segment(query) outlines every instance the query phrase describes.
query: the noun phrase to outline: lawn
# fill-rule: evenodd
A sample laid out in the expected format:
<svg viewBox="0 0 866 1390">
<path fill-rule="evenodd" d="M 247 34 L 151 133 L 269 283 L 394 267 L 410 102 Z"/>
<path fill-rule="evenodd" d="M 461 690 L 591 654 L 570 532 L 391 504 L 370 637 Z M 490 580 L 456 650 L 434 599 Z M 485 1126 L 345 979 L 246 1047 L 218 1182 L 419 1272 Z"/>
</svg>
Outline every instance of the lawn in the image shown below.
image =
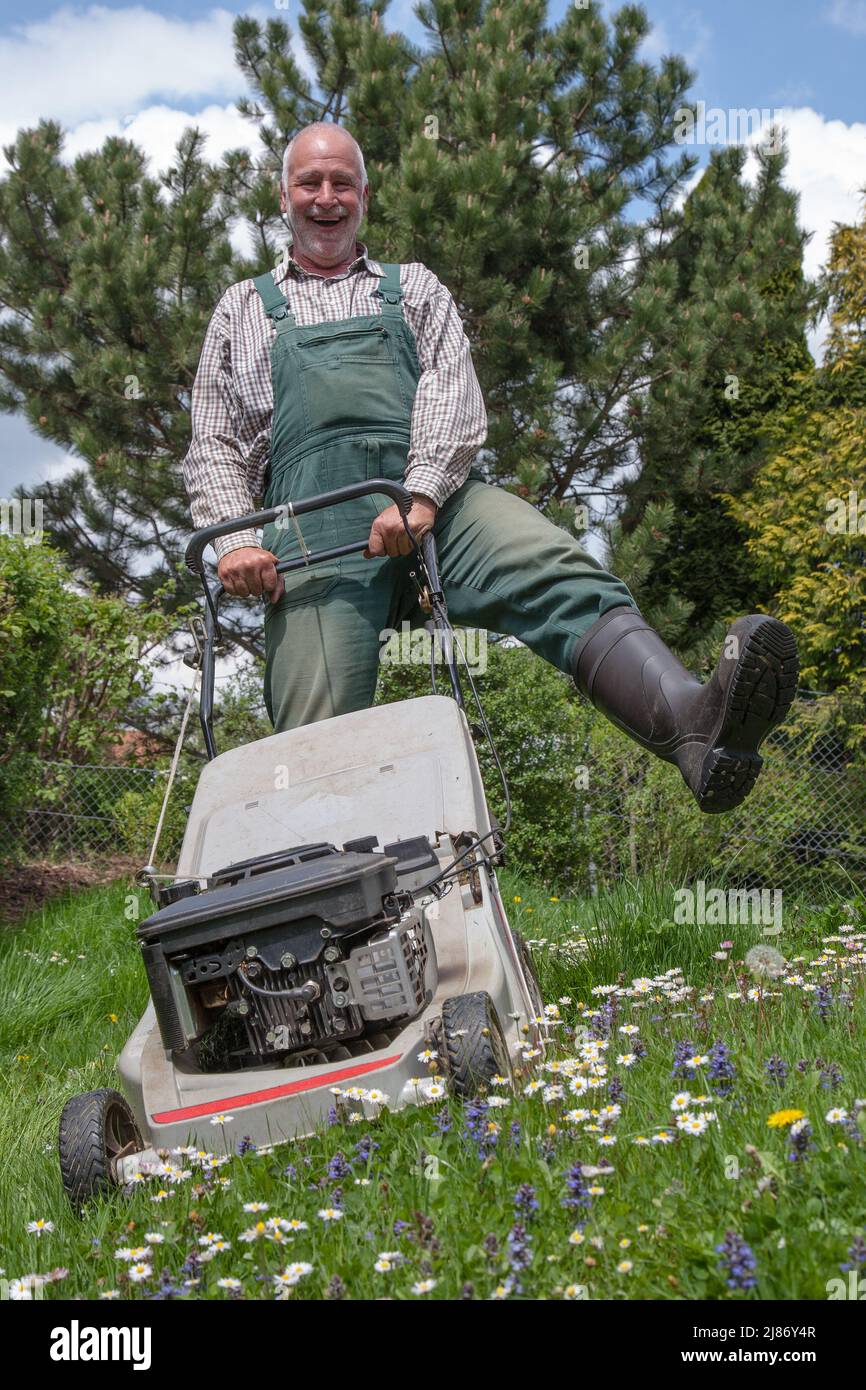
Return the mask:
<svg viewBox="0 0 866 1390">
<path fill-rule="evenodd" d="M 79 893 L 4 931 L 0 945 L 2 1271 L 13 1282 L 34 1273 L 52 1276 L 38 1289 L 44 1298 L 349 1298 L 827 1299 L 828 1281 L 866 1272 L 866 1065 L 864 1061 L 866 914 L 862 900 L 811 912 L 786 902 L 782 936 L 762 939 L 760 926 L 675 926 L 672 892 L 651 883 L 629 884 L 590 902 L 556 901 L 543 889 L 501 869 L 500 884 L 513 922 L 530 940 L 552 1018 L 544 1055 L 523 1057 L 515 1093 L 498 1085 L 472 1106 L 437 1098 L 416 1109 L 349 1122 L 352 1104 L 335 1096 L 334 1122 L 311 1140 L 257 1152 L 244 1145 L 242 1116 L 213 1127 L 212 1155 L 173 1154 L 164 1173 L 75 1214 L 61 1191 L 55 1150 L 59 1114 L 68 1095 L 117 1082 L 114 1060 L 146 1000 L 145 978 L 133 939 L 136 916 L 151 909 L 130 883 Z M 745 968 L 747 952 L 769 943 L 785 957 L 780 976 Z"/>
</svg>

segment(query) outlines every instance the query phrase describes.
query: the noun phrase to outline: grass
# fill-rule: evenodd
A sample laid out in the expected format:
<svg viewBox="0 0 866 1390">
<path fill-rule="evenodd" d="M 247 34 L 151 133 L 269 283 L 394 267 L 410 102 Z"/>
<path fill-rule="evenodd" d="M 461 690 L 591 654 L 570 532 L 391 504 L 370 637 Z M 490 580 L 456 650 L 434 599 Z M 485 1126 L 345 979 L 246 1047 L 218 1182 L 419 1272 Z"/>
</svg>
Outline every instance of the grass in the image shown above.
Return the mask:
<svg viewBox="0 0 866 1390">
<path fill-rule="evenodd" d="M 866 1221 L 863 1130 L 855 1102 L 866 1097 L 864 1050 L 866 921 L 862 902 L 811 912 L 786 903 L 783 934 L 771 940 L 807 983 L 824 985 L 831 998 L 792 984 L 764 980 L 757 1000 L 744 995 L 755 983 L 738 963 L 761 938 L 759 926 L 677 926 L 671 889 L 645 880 L 588 902 L 563 902 L 503 869 L 499 880 L 512 922 L 531 940 L 546 1000 L 562 1003 L 546 1058 L 529 1060 L 508 1105 L 487 1110 L 442 1102 L 356 1124 L 334 1124 L 307 1142 L 236 1156 L 243 1118 L 213 1130 L 213 1152 L 229 1161 L 203 1168 L 186 1157 L 174 1161 L 195 1171 L 156 1202 L 157 1179 L 74 1213 L 61 1191 L 56 1158 L 57 1124 L 65 1099 L 79 1091 L 117 1084 L 115 1058 L 146 1001 L 146 981 L 133 939 L 136 916 L 150 911 L 146 896 L 126 883 L 56 901 L 0 939 L 2 1265 L 7 1279 L 65 1269 L 41 1291 L 46 1298 L 148 1297 L 165 1282 L 188 1298 L 274 1297 L 274 1277 L 295 1262 L 308 1271 L 284 1292 L 291 1298 L 458 1298 L 586 1296 L 591 1299 L 823 1299 Z M 590 1012 L 610 1005 L 606 1074 L 571 1073 L 600 1083 L 581 1097 L 569 1092 L 568 1077 L 536 1067 L 578 1056 Z M 705 1056 L 719 1039 L 729 1050 L 734 1071 L 729 1094 L 719 1096 L 710 1065 L 672 1072 L 676 1045 L 687 1040 Z M 716 1249 L 731 1230 L 754 1254 L 754 1288 L 730 1288 Z M 592 995 L 593 987 L 661 977 L 679 967 L 693 994 L 656 986 L 638 995 Z M 676 1130 L 670 1099 L 683 1089 L 710 1100 L 688 1103 L 692 1114 L 717 1116 L 699 1136 Z M 275 1239 L 240 1240 L 242 1232 L 274 1216 L 304 1221 L 307 1229 Z M 768 1115 L 782 1110 L 804 1111 L 812 1128 L 794 1162 L 790 1125 L 768 1126 Z M 136 1285 L 115 1250 L 146 1246 L 151 1273 Z M 568 1111 L 602 1109 L 613 1098 L 622 1110 L 615 1120 L 567 1118 Z M 646 1055 L 627 1067 L 615 1060 L 635 1047 L 622 1025 L 637 1025 Z M 219 1233 L 229 1246 L 193 1268 L 208 1233 Z M 766 1063 L 776 1055 L 788 1070 L 780 1085 L 768 1075 Z M 41 1218 L 55 1225 L 46 1235 L 27 1234 L 26 1222 Z M 675 1136 L 671 1144 L 633 1142 L 663 1130 Z M 726 961 L 713 958 L 723 938 L 735 943 Z M 848 1111 L 847 1123 L 827 1123 L 831 1106 Z M 374 1268 L 381 1252 L 399 1252 L 381 1271 Z M 218 1286 L 221 1276 L 240 1280 L 238 1292 Z M 317 1213 L 332 1206 L 343 1218 L 325 1222 Z M 260 1215 L 242 1211 L 251 1201 L 268 1204 Z M 614 1169 L 592 1178 L 580 1165 Z M 427 1294 L 412 1293 L 425 1280 L 436 1281 Z M 544 1083 L 530 1096 L 521 1092 L 534 1079 Z"/>
</svg>

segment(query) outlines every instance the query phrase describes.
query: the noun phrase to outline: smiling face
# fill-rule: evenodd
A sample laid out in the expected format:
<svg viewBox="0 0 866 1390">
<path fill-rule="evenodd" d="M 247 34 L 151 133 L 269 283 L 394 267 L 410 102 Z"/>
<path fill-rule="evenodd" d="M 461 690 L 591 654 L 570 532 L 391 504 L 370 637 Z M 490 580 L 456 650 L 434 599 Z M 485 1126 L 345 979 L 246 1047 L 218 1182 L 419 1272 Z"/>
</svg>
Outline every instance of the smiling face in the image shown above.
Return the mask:
<svg viewBox="0 0 866 1390">
<path fill-rule="evenodd" d="M 303 132 L 292 145 L 285 185 L 281 187 L 281 210 L 287 214 L 293 237 L 293 256 L 303 268 L 321 273 L 335 273 L 345 268 L 355 257 L 356 233 L 368 209 L 369 187 L 362 180 L 357 147 L 347 133 L 335 125 L 332 129 Z"/>
</svg>

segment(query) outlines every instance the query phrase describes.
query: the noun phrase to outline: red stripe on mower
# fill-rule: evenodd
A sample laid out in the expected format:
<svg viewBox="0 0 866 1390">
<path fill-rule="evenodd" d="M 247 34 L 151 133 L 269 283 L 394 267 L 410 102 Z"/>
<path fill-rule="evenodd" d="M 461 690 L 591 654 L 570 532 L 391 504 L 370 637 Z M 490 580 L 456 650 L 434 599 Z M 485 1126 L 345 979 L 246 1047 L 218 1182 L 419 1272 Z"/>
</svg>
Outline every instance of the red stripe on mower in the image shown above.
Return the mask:
<svg viewBox="0 0 866 1390">
<path fill-rule="evenodd" d="M 150 1116 L 154 1123 L 166 1124 L 223 1112 L 229 1109 L 240 1108 L 309 1091 L 333 1084 L 386 1067 L 401 1060 L 401 1053 L 374 1062 L 370 1062 L 317 1075 L 303 1080 L 205 1103 L 157 1113 Z"/>
</svg>

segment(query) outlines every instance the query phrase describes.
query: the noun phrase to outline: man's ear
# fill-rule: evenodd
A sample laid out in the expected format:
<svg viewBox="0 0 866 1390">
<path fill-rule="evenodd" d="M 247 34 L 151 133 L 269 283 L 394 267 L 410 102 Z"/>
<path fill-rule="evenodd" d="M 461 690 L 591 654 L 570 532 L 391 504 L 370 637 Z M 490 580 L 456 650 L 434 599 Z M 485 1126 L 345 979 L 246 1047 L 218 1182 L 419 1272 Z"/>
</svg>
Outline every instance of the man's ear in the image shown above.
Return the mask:
<svg viewBox="0 0 866 1390">
<path fill-rule="evenodd" d="M 280 211 L 284 214 L 287 210 L 287 206 L 286 191 L 281 181 L 280 188 Z"/>
</svg>

